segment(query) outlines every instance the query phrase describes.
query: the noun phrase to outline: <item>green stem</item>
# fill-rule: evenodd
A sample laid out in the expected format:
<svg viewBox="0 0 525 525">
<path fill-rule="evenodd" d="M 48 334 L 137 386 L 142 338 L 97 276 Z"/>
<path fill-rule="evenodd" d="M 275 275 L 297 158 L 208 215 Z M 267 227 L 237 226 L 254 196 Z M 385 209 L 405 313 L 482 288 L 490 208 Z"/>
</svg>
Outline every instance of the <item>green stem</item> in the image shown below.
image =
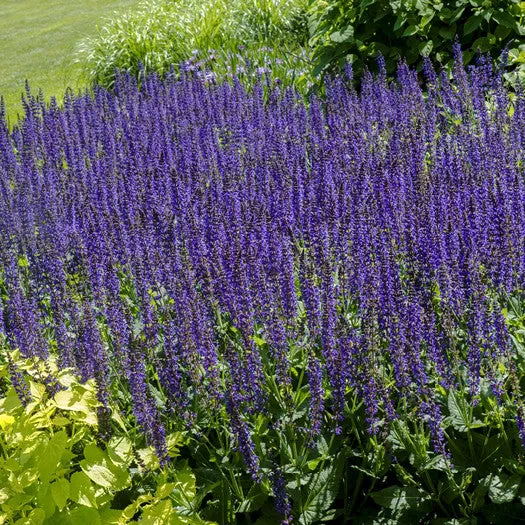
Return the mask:
<svg viewBox="0 0 525 525">
<path fill-rule="evenodd" d="M 472 436 L 470 428 L 467 428 L 467 434 L 469 449 L 470 454 L 472 459 L 475 459 L 475 451 L 474 449 Z"/>
<path fill-rule="evenodd" d="M 354 416 L 354 412 L 356 408 L 356 397 L 354 394 L 354 400 L 352 409 L 351 410 L 349 406 L 349 416 L 352 424 L 353 430 L 357 440 L 360 449 L 363 450 L 363 446 L 359 431 Z"/>
<path fill-rule="evenodd" d="M 360 505 L 359 509 L 362 509 L 366 503 L 369 497 L 369 494 L 372 493 L 373 490 L 377 481 L 377 479 L 373 477 L 371 485 L 364 498 Z"/>
<path fill-rule="evenodd" d="M 432 480 L 428 471 L 425 471 L 425 477 L 428 485 L 432 493 L 436 495 L 436 497 L 434 500 L 445 515 L 446 517 L 450 517 L 449 513 L 441 501 L 434 484 Z"/>
<path fill-rule="evenodd" d="M 298 399 L 299 394 L 300 396 L 300 392 L 302 384 L 304 378 L 305 370 L 306 366 L 302 366 L 300 374 L 299 376 L 297 388 L 294 397 L 293 401 L 294 405 L 297 405 Z"/>
<path fill-rule="evenodd" d="M 350 505 L 347 511 L 345 511 L 345 521 L 348 521 L 351 514 L 355 506 L 355 502 L 357 501 L 357 497 L 360 490 L 362 486 L 364 477 L 363 472 L 360 471 L 358 477 L 356 484 L 352 493 Z M 346 483 L 346 478 L 345 481 Z"/>
</svg>

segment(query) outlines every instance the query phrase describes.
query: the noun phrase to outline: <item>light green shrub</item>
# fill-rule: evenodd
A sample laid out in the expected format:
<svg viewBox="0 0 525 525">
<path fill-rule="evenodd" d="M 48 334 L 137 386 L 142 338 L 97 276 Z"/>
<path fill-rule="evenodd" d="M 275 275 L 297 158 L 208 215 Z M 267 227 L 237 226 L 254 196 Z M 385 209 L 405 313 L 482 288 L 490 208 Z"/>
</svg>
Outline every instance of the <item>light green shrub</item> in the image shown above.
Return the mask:
<svg viewBox="0 0 525 525">
<path fill-rule="evenodd" d="M 193 504 L 196 494 L 196 479 L 184 460 L 173 464 L 162 470 L 152 448 L 138 448 L 128 434 L 125 423 L 114 411 L 112 415 L 114 423 L 122 430 L 105 444 L 97 444 L 98 427 L 96 387 L 94 379 L 82 384 L 69 370 L 58 370 L 53 360 L 45 362 L 34 362 L 21 358 L 19 352 L 13 352 L 12 364 L 0 364 L 0 383 L 4 392 L 0 397 L 0 524 L 35 525 L 45 524 L 64 525 L 94 525 L 107 524 L 123 525 L 140 519 L 143 524 L 186 524 L 195 525 L 204 523 L 194 511 Z M 21 383 L 28 388 L 28 402 L 23 403 L 11 383 L 10 376 L 13 372 L 13 362 Z M 167 437 L 172 457 L 187 438 L 178 432 Z M 56 379 L 46 384 L 50 377 Z"/>
<path fill-rule="evenodd" d="M 156 72 L 162 75 L 168 72 L 172 66 L 176 66 L 196 56 L 196 52 L 205 57 L 210 49 L 218 52 L 212 68 L 220 74 L 226 73 L 232 55 L 238 53 L 240 47 L 259 52 L 261 48 L 270 45 L 279 50 L 282 59 L 292 62 L 289 52 L 294 52 L 306 43 L 308 37 L 307 20 L 307 0 L 190 0 L 145 0 L 126 14 L 109 21 L 100 31 L 97 37 L 84 41 L 80 55 L 87 65 L 87 74 L 90 80 L 109 87 L 113 86 L 115 69 L 126 71 L 135 76 L 139 74 L 139 62 L 146 73 Z"/>
</svg>

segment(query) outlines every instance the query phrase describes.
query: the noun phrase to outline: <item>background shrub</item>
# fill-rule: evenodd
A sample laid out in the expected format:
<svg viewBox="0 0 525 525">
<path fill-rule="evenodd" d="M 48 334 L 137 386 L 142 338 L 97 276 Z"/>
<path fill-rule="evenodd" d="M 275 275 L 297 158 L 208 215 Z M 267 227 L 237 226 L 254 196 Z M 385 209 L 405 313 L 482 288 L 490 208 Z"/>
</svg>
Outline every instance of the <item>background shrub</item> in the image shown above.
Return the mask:
<svg viewBox="0 0 525 525">
<path fill-rule="evenodd" d="M 146 72 L 167 73 L 171 68 L 189 60 L 188 66 L 198 69 L 205 66 L 206 70 L 227 74 L 237 62 L 239 50 L 243 50 L 251 62 L 253 56 L 268 55 L 270 45 L 279 52 L 270 50 L 272 56 L 278 55 L 280 61 L 277 65 L 285 64 L 286 69 L 294 69 L 299 62 L 296 53 L 308 40 L 307 15 L 307 0 L 207 0 L 203 2 L 196 0 L 146 0 L 125 15 L 110 20 L 102 29 L 97 37 L 84 41 L 82 51 L 87 63 L 87 73 L 91 80 L 103 85 L 112 87 L 116 68 L 137 76 L 140 62 Z"/>
<path fill-rule="evenodd" d="M 368 60 L 381 54 L 385 57 L 387 72 L 394 72 L 401 57 L 406 59 L 408 63 L 422 67 L 421 56 L 431 54 L 441 63 L 450 65 L 453 61 L 452 44 L 457 38 L 464 52 L 464 61 L 468 64 L 478 50 L 498 55 L 505 46 L 509 46 L 509 61 L 519 72 L 511 76 L 521 75 L 525 79 L 525 46 L 522 41 L 525 34 L 525 3 L 518 0 L 444 0 L 440 1 L 422 0 L 310 0 L 310 43 L 314 48 L 315 73 L 319 74 L 327 69 L 340 67 L 348 60 L 352 61 L 355 72 L 360 72 L 366 64 L 373 66 L 375 62 Z"/>
</svg>

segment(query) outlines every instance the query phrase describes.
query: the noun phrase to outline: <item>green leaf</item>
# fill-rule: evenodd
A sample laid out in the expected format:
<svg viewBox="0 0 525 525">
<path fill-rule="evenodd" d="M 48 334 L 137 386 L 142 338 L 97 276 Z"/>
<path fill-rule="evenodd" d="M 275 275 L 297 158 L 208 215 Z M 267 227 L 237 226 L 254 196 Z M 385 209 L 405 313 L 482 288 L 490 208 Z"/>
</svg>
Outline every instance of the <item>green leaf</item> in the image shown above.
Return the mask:
<svg viewBox="0 0 525 525">
<path fill-rule="evenodd" d="M 485 503 L 485 497 L 488 491 L 491 479 L 492 476 L 488 476 L 482 479 L 481 479 L 479 483 L 473 492 L 470 498 L 471 500 L 471 506 L 474 511 L 478 511 Z"/>
<path fill-rule="evenodd" d="M 173 494 L 175 501 L 181 505 L 185 504 L 186 499 L 191 500 L 196 496 L 196 481 L 195 476 L 189 466 L 184 464 L 176 470 L 174 474 L 174 478 L 175 486 L 173 490 Z"/>
<path fill-rule="evenodd" d="M 490 50 L 491 48 L 491 43 L 488 37 L 481 37 L 476 40 L 472 43 L 471 48 L 476 51 L 480 50 L 482 52 L 486 52 Z"/>
<path fill-rule="evenodd" d="M 18 263 L 19 267 L 24 268 L 28 268 L 29 266 L 29 262 L 27 257 L 25 254 L 21 254 L 18 258 Z"/>
<path fill-rule="evenodd" d="M 253 339 L 257 346 L 264 347 L 267 343 L 264 339 L 257 335 L 255 335 L 254 334 Z"/>
<path fill-rule="evenodd" d="M 260 509 L 264 504 L 268 498 L 268 493 L 264 489 L 263 484 L 254 483 L 236 511 L 238 513 L 254 512 Z"/>
<path fill-rule="evenodd" d="M 36 508 L 35 510 L 34 508 L 23 522 L 32 525 L 40 525 L 44 523 L 46 516 L 46 514 L 44 510 L 40 508 Z"/>
<path fill-rule="evenodd" d="M 37 491 L 37 498 L 38 506 L 43 509 L 47 518 L 51 517 L 55 512 L 56 506 L 49 489 L 50 486 L 47 484 L 40 484 Z M 11 497 L 11 503 L 13 501 Z"/>
<path fill-rule="evenodd" d="M 98 423 L 97 416 L 95 410 L 97 403 L 94 391 L 93 391 L 88 382 L 79 389 L 80 385 L 77 386 L 78 390 L 61 390 L 54 396 L 53 400 L 56 406 L 62 410 L 76 412 L 82 413 L 82 420 L 88 424 L 95 425 Z"/>
<path fill-rule="evenodd" d="M 418 32 L 418 28 L 416 25 L 412 24 L 411 23 L 405 30 L 402 35 L 402 37 L 412 36 Z"/>
<path fill-rule="evenodd" d="M 37 467 L 39 471 L 40 479 L 43 484 L 47 484 L 56 471 L 62 457 L 65 452 L 68 441 L 67 434 L 63 431 L 59 431 L 51 437 L 51 438 L 40 455 L 38 461 Z"/>
<path fill-rule="evenodd" d="M 85 459 L 80 462 L 80 465 L 85 474 L 94 482 L 98 485 L 107 488 L 115 490 L 121 490 L 128 486 L 130 481 L 127 469 L 118 466 L 111 462 L 107 454 L 94 444 L 88 444 L 84 450 Z"/>
<path fill-rule="evenodd" d="M 144 324 L 140 318 L 138 318 L 133 321 L 133 334 L 134 338 L 138 338 L 142 333 L 144 330 Z"/>
<path fill-rule="evenodd" d="M 30 392 L 31 396 L 34 400 L 38 400 L 42 399 L 46 392 L 46 388 L 45 385 L 29 380 Z"/>
<path fill-rule="evenodd" d="M 154 505 L 149 505 L 144 508 L 140 522 L 146 525 L 163 525 L 166 523 L 172 523 L 172 518 L 174 513 L 172 504 L 170 500 L 163 500 L 165 501 L 160 501 Z M 183 521 L 178 523 L 184 523 Z"/>
<path fill-rule="evenodd" d="M 478 14 L 476 14 L 472 16 L 465 22 L 463 32 L 465 36 L 473 32 L 478 29 L 481 25 L 483 21 L 483 16 Z"/>
<path fill-rule="evenodd" d="M 446 40 L 451 40 L 455 37 L 457 29 L 456 25 L 454 23 L 453 25 L 441 28 L 438 33 L 439 35 L 440 36 Z"/>
<path fill-rule="evenodd" d="M 177 484 L 175 483 L 165 483 L 158 486 L 156 492 L 155 497 L 159 500 L 163 499 L 169 496 L 173 491 L 176 488 Z"/>
<path fill-rule="evenodd" d="M 376 1 L 377 0 L 361 0 L 359 8 L 363 11 L 366 9 Z"/>
<path fill-rule="evenodd" d="M 318 452 L 323 456 L 325 456 L 325 457 L 329 455 L 330 448 L 328 443 L 324 436 L 320 435 L 316 443 Z"/>
<path fill-rule="evenodd" d="M 9 490 L 3 487 L 1 488 L 0 489 L 0 505 L 4 504 L 9 498 L 11 493 Z"/>
<path fill-rule="evenodd" d="M 432 506 L 429 493 L 417 487 L 409 487 L 392 486 L 371 494 L 374 501 L 381 506 L 390 509 L 396 514 L 402 514 L 408 511 L 411 513 L 416 512 L 423 515 L 430 511 Z"/>
<path fill-rule="evenodd" d="M 121 520 L 125 522 L 124 520 L 130 521 L 142 505 L 143 504 L 152 501 L 154 497 L 150 494 L 144 494 L 140 496 L 133 502 L 125 508 L 121 515 Z"/>
<path fill-rule="evenodd" d="M 425 27 L 431 22 L 434 17 L 434 13 L 430 13 L 427 15 L 422 17 L 421 21 L 419 25 L 420 28 L 424 28 Z"/>
<path fill-rule="evenodd" d="M 502 458 L 502 462 L 504 467 L 512 474 L 518 474 L 525 477 L 525 466 L 522 461 L 516 458 Z M 501 446 L 505 446 L 507 442 L 506 440 L 502 440 Z"/>
<path fill-rule="evenodd" d="M 512 502 L 517 495 L 522 478 L 518 473 L 510 476 L 504 473 L 501 473 L 493 476 L 489 486 L 489 496 L 492 502 L 498 504 L 508 503 Z"/>
<path fill-rule="evenodd" d="M 51 484 L 51 492 L 53 499 L 57 506 L 60 511 L 64 508 L 66 504 L 69 497 L 70 491 L 70 484 L 65 478 L 61 478 Z"/>
<path fill-rule="evenodd" d="M 397 16 L 396 21 L 393 28 L 395 32 L 396 31 L 397 31 L 405 24 L 406 20 L 403 16 Z"/>
<path fill-rule="evenodd" d="M 132 446 L 132 442 L 125 436 L 111 438 L 107 446 L 107 452 L 109 457 L 114 464 L 127 467 L 133 462 L 134 456 Z"/>
<path fill-rule="evenodd" d="M 70 479 L 70 499 L 82 505 L 96 508 L 97 505 L 95 493 L 95 489 L 87 475 L 83 472 L 74 472 Z"/>
<path fill-rule="evenodd" d="M 308 461 L 307 465 L 309 469 L 313 471 L 316 470 L 316 469 L 321 461 L 323 461 L 323 459 L 322 457 L 318 457 L 318 458 Z"/>
<path fill-rule="evenodd" d="M 155 470 L 159 468 L 159 461 L 154 449 L 152 446 L 137 450 L 137 453 L 141 459 L 146 468 L 150 470 Z"/>
<path fill-rule="evenodd" d="M 14 419 L 16 418 L 11 415 L 7 414 L 3 413 L 4 414 L 0 414 L 0 429 L 4 432 L 8 429 L 12 427 L 16 420 Z"/>
<path fill-rule="evenodd" d="M 480 428 L 486 425 L 482 421 L 473 419 L 469 413 L 469 408 L 466 401 L 460 397 L 457 392 L 451 391 L 449 394 L 447 402 L 450 415 L 448 419 L 454 428 L 460 432 L 465 432 L 470 429 L 475 428 Z"/>
<path fill-rule="evenodd" d="M 353 37 L 354 33 L 354 28 L 351 24 L 339 31 L 334 32 L 330 36 L 330 41 L 337 43 L 345 43 L 351 41 Z"/>
<path fill-rule="evenodd" d="M 493 17 L 496 22 L 502 26 L 510 30 L 516 30 L 518 18 L 513 16 L 509 13 L 505 11 L 497 11 L 493 13 Z"/>
<path fill-rule="evenodd" d="M 332 504 L 339 490 L 341 478 L 345 462 L 344 454 L 339 454 L 329 466 L 317 473 L 314 473 L 308 476 L 309 481 L 305 486 L 307 497 L 301 511 L 299 522 L 304 525 L 317 522 L 326 518 Z"/>
<path fill-rule="evenodd" d="M 82 399 L 80 393 L 70 390 L 61 390 L 55 394 L 53 399 L 57 407 L 62 410 L 78 411 L 83 412 L 89 412 L 90 408 L 87 403 L 85 399 Z"/>
<path fill-rule="evenodd" d="M 99 509 L 99 514 L 101 521 L 103 525 L 121 525 L 122 521 L 121 523 L 120 519 L 123 511 L 109 508 Z"/>
<path fill-rule="evenodd" d="M 441 455 L 437 455 L 433 457 L 424 461 L 419 468 L 420 471 L 435 470 L 446 472 L 449 468 L 447 464 L 446 459 Z"/>
<path fill-rule="evenodd" d="M 166 524 L 171 523 L 171 518 L 174 513 L 172 505 L 170 500 L 165 500 L 152 505 L 148 506 L 144 508 L 143 512 L 143 516 L 140 522 L 146 525 L 162 525 Z"/>
<path fill-rule="evenodd" d="M 425 56 L 429 56 L 432 51 L 433 47 L 433 42 L 434 41 L 431 40 L 424 42 L 423 41 L 420 45 L 419 50 L 419 54 Z"/>
<path fill-rule="evenodd" d="M 90 464 L 84 460 L 85 461 L 81 461 L 81 468 L 92 481 L 101 486 L 106 488 L 110 488 L 116 485 L 117 480 L 117 476 L 108 468 L 103 465 L 95 464 Z"/>
<path fill-rule="evenodd" d="M 465 7 L 461 7 L 452 12 L 452 14 L 448 22 L 452 24 L 456 22 L 460 19 L 463 14 L 465 10 Z"/>
<path fill-rule="evenodd" d="M 167 436 L 166 440 L 166 444 L 170 457 L 173 458 L 177 456 L 181 447 L 186 444 L 188 440 L 184 432 L 173 432 Z"/>
<path fill-rule="evenodd" d="M 70 512 L 69 517 L 71 521 L 71 525 L 102 525 L 101 520 L 99 514 L 97 510 L 93 508 L 84 506 L 81 505 Z"/>
</svg>

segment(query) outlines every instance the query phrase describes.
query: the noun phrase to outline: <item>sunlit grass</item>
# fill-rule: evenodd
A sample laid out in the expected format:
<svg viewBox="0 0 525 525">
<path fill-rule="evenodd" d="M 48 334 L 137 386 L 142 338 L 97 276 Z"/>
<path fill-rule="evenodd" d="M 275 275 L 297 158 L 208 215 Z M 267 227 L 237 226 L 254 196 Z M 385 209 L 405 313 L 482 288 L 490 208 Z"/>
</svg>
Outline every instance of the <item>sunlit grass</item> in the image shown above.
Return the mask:
<svg viewBox="0 0 525 525">
<path fill-rule="evenodd" d="M 11 123 L 22 110 L 21 96 L 26 78 L 33 89 L 42 88 L 47 96 L 55 95 L 60 98 L 67 87 L 78 89 L 84 86 L 86 82 L 81 73 L 81 67 L 75 61 L 78 42 L 85 37 L 95 34 L 97 26 L 102 24 L 104 18 L 112 15 L 114 11 L 121 11 L 136 3 L 136 0 L 82 0 L 75 2 L 64 0 L 3 0 L 2 5 L 2 15 L 0 19 L 0 93 L 5 99 L 9 119 Z"/>
</svg>

